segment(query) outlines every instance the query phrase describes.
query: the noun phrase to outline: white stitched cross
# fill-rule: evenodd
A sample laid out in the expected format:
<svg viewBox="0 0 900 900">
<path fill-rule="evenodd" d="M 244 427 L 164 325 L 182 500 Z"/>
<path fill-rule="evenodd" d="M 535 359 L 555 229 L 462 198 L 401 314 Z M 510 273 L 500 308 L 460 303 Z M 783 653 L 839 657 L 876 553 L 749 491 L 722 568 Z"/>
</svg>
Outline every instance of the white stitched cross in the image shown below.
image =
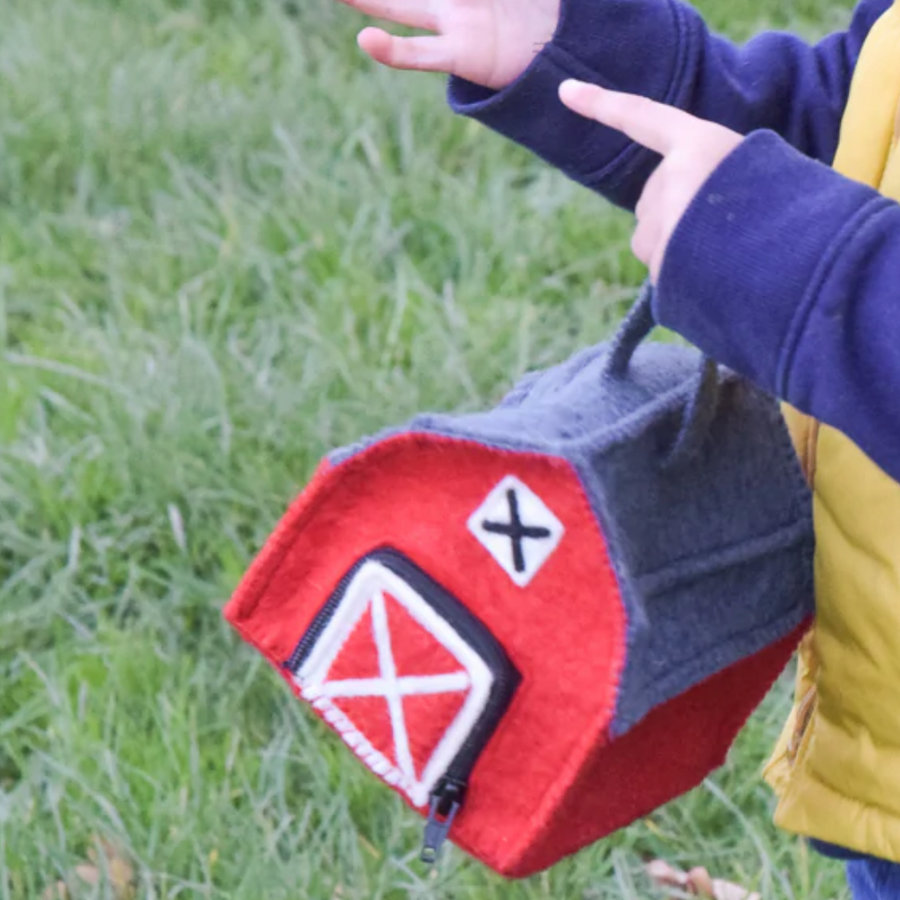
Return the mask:
<svg viewBox="0 0 900 900">
<path fill-rule="evenodd" d="M 500 481 L 468 520 L 468 529 L 518 587 L 526 587 L 551 556 L 562 539 L 565 529 L 562 523 L 539 496 L 518 478 L 510 475 Z"/>
<path fill-rule="evenodd" d="M 414 781 L 416 776 L 403 709 L 403 697 L 429 695 L 467 691 L 471 685 L 469 674 L 464 671 L 428 676 L 397 676 L 392 646 L 384 594 L 379 592 L 373 596 L 370 607 L 374 639 L 379 659 L 380 677 L 375 678 L 326 681 L 313 692 L 315 697 L 341 698 L 384 697 L 388 705 L 394 744 L 398 766 L 406 777 Z"/>
<path fill-rule="evenodd" d="M 461 749 L 486 706 L 495 677 L 474 648 L 405 580 L 375 560 L 366 562 L 353 577 L 342 598 L 294 678 L 304 696 L 369 768 L 391 785 L 400 787 L 417 807 L 427 805 L 430 792 Z M 399 603 L 398 613 L 409 617 L 458 662 L 460 670 L 432 675 L 398 676 L 388 619 L 386 595 Z M 436 695 L 455 692 L 464 695 L 461 707 L 447 722 L 445 730 L 420 773 L 416 774 L 403 707 L 404 697 Z M 328 672 L 368 609 L 371 613 L 373 639 L 378 655 L 378 675 L 370 678 L 328 679 Z M 384 698 L 388 709 L 397 764 L 385 756 L 339 706 L 341 698 Z"/>
</svg>

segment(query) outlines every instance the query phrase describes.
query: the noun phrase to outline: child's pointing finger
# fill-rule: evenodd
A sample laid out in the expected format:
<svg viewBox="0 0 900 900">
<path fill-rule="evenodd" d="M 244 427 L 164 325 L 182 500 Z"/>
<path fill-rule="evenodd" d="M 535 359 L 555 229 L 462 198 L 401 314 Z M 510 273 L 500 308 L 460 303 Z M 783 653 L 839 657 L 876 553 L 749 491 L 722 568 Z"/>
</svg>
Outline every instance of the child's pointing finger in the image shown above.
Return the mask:
<svg viewBox="0 0 900 900">
<path fill-rule="evenodd" d="M 574 80 L 567 80 L 559 87 L 560 100 L 573 111 L 623 133 L 634 141 L 663 156 L 663 160 L 645 186 L 645 191 L 637 206 L 638 224 L 632 245 L 637 256 L 648 265 L 652 279 L 658 279 L 665 253 L 672 235 L 697 194 L 715 170 L 743 139 L 740 135 L 714 123 L 703 120 L 675 108 L 638 96 L 611 91 Z"/>
<path fill-rule="evenodd" d="M 560 85 L 559 94 L 561 101 L 574 112 L 624 133 L 633 140 L 662 155 L 667 155 L 696 120 L 691 116 L 673 107 L 667 106 L 637 95 L 616 92 L 575 80 L 567 80 Z"/>
</svg>

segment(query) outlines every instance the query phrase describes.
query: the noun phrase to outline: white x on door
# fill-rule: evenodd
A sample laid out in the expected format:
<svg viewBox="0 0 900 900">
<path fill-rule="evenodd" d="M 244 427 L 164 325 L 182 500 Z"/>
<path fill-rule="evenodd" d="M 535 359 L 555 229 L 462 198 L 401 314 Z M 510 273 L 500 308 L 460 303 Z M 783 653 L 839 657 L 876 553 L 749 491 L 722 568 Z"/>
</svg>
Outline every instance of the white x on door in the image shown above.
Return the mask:
<svg viewBox="0 0 900 900">
<path fill-rule="evenodd" d="M 488 702 L 494 675 L 475 650 L 460 635 L 413 587 L 381 563 L 369 561 L 358 570 L 295 678 L 303 694 L 371 769 L 386 781 L 403 789 L 417 807 L 427 803 L 430 791 L 457 754 Z M 393 609 L 407 615 L 432 636 L 459 664 L 458 670 L 430 675 L 398 676 L 396 660 L 404 648 L 393 647 L 386 594 L 398 602 Z M 465 694 L 464 702 L 420 772 L 415 771 L 403 703 L 405 697 L 450 693 Z M 377 650 L 379 673 L 377 677 L 329 679 L 329 670 L 365 613 L 371 612 L 372 636 Z M 365 734 L 365 727 L 353 722 L 336 701 L 362 697 L 384 698 L 388 709 L 396 765 Z"/>
</svg>

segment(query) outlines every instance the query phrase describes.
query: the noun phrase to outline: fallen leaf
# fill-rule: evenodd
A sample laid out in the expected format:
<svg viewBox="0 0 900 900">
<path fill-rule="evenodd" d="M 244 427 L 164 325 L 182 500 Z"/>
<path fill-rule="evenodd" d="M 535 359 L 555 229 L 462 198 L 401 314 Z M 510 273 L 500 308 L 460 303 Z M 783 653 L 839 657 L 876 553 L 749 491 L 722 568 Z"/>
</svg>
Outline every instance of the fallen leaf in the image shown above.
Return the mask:
<svg viewBox="0 0 900 900">
<path fill-rule="evenodd" d="M 647 864 L 646 871 L 651 880 L 661 888 L 676 888 L 689 895 L 715 900 L 761 900 L 761 896 L 733 883 L 720 879 L 714 879 L 704 867 L 696 867 L 686 873 L 661 860 L 655 860 Z"/>
<path fill-rule="evenodd" d="M 688 889 L 697 896 L 716 899 L 716 886 L 714 881 L 707 870 L 701 867 L 697 867 L 690 870 L 688 874 Z"/>
<path fill-rule="evenodd" d="M 75 873 L 81 880 L 92 886 L 97 886 L 100 882 L 101 878 L 101 874 L 98 868 L 94 865 L 82 864 L 75 867 Z"/>
<path fill-rule="evenodd" d="M 81 864 L 75 868 L 76 875 L 91 886 L 100 885 L 102 878 L 101 866 L 105 869 L 116 900 L 131 900 L 134 893 L 134 871 L 121 848 L 103 837 L 94 836 L 94 845 L 88 849 L 87 854 L 90 864 Z M 98 847 L 102 857 L 102 862 L 98 853 Z"/>
<path fill-rule="evenodd" d="M 687 873 L 681 871 L 673 867 L 663 860 L 653 860 L 644 867 L 647 874 L 654 883 L 661 887 L 673 887 L 686 888 L 687 884 Z"/>
</svg>

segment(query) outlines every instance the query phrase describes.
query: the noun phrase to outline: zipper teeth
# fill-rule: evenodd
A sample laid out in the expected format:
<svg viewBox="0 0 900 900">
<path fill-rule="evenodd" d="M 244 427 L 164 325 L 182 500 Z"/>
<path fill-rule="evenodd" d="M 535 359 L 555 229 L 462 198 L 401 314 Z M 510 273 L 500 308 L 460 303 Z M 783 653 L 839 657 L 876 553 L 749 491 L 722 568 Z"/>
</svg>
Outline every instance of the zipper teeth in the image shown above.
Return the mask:
<svg viewBox="0 0 900 900">
<path fill-rule="evenodd" d="M 347 588 L 361 565 L 360 562 L 342 577 L 326 603 L 322 607 L 288 659 L 282 666 L 295 674 L 311 651 L 313 646 L 327 626 L 340 603 Z"/>
<path fill-rule="evenodd" d="M 427 597 L 438 587 L 441 594 L 453 600 L 450 610 L 437 606 L 436 611 L 452 625 L 485 662 L 494 676 L 494 682 L 483 711 L 454 758 L 436 785 L 435 790 L 439 789 L 442 782 L 448 780 L 465 783 L 479 756 L 489 740 L 510 703 L 521 678 L 499 643 L 474 614 L 402 554 L 390 547 L 384 547 L 366 555 L 343 576 L 328 600 L 320 610 L 284 666 L 293 673 L 297 671 L 328 624 L 341 601 L 348 586 L 360 568 L 368 561 L 380 562 L 408 583 L 431 605 Z M 459 611 L 459 615 L 453 616 L 455 606 Z"/>
</svg>

